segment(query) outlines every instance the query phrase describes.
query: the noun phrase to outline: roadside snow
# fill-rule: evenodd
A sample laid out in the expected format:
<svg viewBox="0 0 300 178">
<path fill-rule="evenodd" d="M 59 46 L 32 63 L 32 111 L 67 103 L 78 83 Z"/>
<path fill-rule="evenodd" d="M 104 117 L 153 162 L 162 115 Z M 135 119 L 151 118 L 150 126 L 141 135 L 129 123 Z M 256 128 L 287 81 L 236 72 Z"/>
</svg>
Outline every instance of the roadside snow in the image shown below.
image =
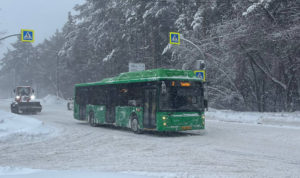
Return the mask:
<svg viewBox="0 0 300 178">
<path fill-rule="evenodd" d="M 66 104 L 67 102 L 67 101 L 59 97 L 52 95 L 48 94 L 50 95 L 48 95 L 45 97 L 39 100 L 40 101 L 42 105 L 46 105 L 61 104 Z"/>
<path fill-rule="evenodd" d="M 49 127 L 45 126 L 43 122 L 28 116 L 26 116 L 14 114 L 0 110 L 0 141 L 4 141 L 9 139 L 13 139 L 14 140 L 18 138 L 27 139 L 31 139 L 34 137 L 43 136 L 47 135 L 53 130 Z"/>
<path fill-rule="evenodd" d="M 5 178 L 8 176 L 11 178 L 41 178 L 39 177 L 48 178 L 56 177 L 63 178 L 97 178 L 101 177 L 110 178 L 158 178 L 156 177 L 165 178 L 174 177 L 177 175 L 170 173 L 161 173 L 139 172 L 102 172 L 82 171 L 66 170 L 62 171 L 54 170 L 46 170 L 34 169 L 24 168 L 4 167 L 0 167 L 0 178 Z"/>
<path fill-rule="evenodd" d="M 206 113 L 207 118 L 211 120 L 216 120 L 228 122 L 248 123 L 253 124 L 261 124 L 272 125 L 289 126 L 300 127 L 300 112 L 290 112 L 292 113 L 284 112 L 273 113 L 267 112 L 263 113 L 255 112 L 240 112 L 229 110 L 217 110 L 210 108 Z"/>
<path fill-rule="evenodd" d="M 35 169 L 37 170 L 26 168 L 19 168 L 11 167 L 5 166 L 7 167 L 0 167 L 0 177 L 3 177 L 9 175 L 20 175 L 31 174 L 37 172 L 39 172 L 39 170 Z"/>
</svg>

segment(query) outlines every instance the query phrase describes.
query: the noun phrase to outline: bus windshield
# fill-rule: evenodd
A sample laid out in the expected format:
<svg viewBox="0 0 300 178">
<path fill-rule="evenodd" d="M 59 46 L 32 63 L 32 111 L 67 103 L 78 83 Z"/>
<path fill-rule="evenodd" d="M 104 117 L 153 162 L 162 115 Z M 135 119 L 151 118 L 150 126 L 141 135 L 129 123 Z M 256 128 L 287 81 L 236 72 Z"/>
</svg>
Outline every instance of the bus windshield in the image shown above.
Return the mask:
<svg viewBox="0 0 300 178">
<path fill-rule="evenodd" d="M 199 86 L 189 87 L 167 86 L 166 88 L 166 92 L 161 91 L 160 96 L 159 102 L 160 110 L 163 111 L 199 111 L 203 109 L 203 89 Z"/>
</svg>

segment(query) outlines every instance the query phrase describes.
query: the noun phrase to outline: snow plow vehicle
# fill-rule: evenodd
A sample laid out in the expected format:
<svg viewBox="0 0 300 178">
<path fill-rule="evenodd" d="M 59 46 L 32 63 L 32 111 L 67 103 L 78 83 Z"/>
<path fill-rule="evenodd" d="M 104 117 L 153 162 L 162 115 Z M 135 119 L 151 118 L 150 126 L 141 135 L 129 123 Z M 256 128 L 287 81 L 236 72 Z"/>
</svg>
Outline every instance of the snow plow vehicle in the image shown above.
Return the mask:
<svg viewBox="0 0 300 178">
<path fill-rule="evenodd" d="M 42 107 L 39 101 L 33 101 L 35 98 L 34 94 L 34 90 L 29 86 L 19 86 L 14 89 L 15 96 L 15 100 L 12 104 L 11 102 L 11 112 L 14 113 L 20 114 L 23 113 L 30 113 L 35 114 L 42 111 Z"/>
</svg>

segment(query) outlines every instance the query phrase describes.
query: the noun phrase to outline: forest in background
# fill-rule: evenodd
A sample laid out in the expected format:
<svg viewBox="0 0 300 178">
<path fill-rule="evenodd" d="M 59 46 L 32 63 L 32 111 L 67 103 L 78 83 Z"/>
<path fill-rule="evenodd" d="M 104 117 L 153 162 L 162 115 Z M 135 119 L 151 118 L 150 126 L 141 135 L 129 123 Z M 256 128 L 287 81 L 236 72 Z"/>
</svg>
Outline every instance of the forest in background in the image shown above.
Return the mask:
<svg viewBox="0 0 300 178">
<path fill-rule="evenodd" d="M 64 27 L 60 29 L 50 38 L 34 47 L 31 43 L 23 43 L 19 40 L 13 44 L 14 49 L 8 51 L 0 61 L 0 79 L 2 95 L 9 95 L 16 85 L 30 85 L 34 87 L 40 97 L 50 93 L 54 94 L 58 93 L 62 98 L 73 97 L 74 84 L 78 83 L 98 81 L 104 78 L 115 76 L 122 72 L 128 72 L 128 62 L 145 63 L 147 69 L 159 68 L 186 69 L 193 69 L 196 60 L 204 60 L 206 64 L 208 98 L 210 107 L 248 111 L 271 112 L 300 110 L 300 0 L 249 0 L 245 1 L 237 0 L 86 0 L 84 4 L 73 7 L 79 13 L 75 16 L 70 13 Z M 169 45 L 169 32 L 179 32 L 182 36 L 195 44 L 198 48 L 184 41 L 179 45 Z"/>
</svg>

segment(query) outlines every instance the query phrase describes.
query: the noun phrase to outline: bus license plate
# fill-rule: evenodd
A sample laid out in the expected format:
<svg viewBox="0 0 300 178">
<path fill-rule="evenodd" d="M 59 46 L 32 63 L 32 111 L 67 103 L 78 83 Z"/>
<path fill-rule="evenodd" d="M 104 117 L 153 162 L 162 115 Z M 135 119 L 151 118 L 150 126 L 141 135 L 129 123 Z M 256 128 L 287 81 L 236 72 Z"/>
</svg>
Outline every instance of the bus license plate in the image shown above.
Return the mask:
<svg viewBox="0 0 300 178">
<path fill-rule="evenodd" d="M 191 130 L 191 126 L 182 126 L 181 129 L 184 130 Z"/>
</svg>

